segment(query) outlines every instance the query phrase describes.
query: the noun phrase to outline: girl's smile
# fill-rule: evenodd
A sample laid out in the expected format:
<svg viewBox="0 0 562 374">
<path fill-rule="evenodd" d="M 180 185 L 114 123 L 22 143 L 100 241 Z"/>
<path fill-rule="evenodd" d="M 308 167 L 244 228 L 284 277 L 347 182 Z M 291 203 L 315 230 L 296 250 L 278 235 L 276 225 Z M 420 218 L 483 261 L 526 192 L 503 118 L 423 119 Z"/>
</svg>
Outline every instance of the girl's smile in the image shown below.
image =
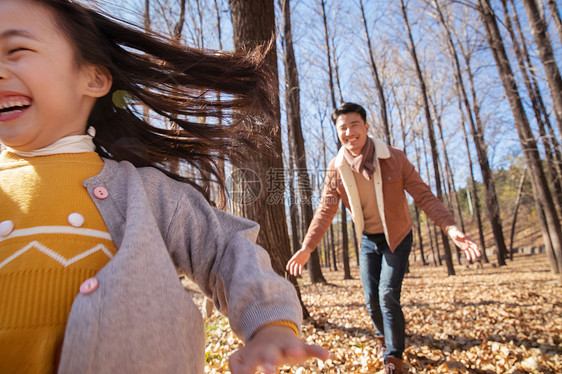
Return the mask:
<svg viewBox="0 0 562 374">
<path fill-rule="evenodd" d="M 88 116 L 99 94 L 93 91 L 96 87 L 92 82 L 94 67 L 89 64 L 79 64 L 73 45 L 58 26 L 49 8 L 37 2 L 26 0 L 1 0 L 0 5 L 0 142 L 16 150 L 29 151 L 45 147 L 66 136 L 85 133 Z"/>
<path fill-rule="evenodd" d="M 30 107 L 31 103 L 31 99 L 27 97 L 23 96 L 16 96 L 12 94 L 8 93 L 4 93 L 0 92 L 0 122 L 9 121 L 18 118 L 25 113 L 26 110 Z"/>
</svg>

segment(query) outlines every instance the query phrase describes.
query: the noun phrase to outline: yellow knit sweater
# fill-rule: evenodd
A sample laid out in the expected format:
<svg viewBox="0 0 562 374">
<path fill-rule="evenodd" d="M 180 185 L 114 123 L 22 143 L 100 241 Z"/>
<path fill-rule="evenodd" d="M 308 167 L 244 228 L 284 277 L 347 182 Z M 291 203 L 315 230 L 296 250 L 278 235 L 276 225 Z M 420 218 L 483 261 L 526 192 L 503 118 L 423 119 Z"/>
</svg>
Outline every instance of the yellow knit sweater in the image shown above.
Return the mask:
<svg viewBox="0 0 562 374">
<path fill-rule="evenodd" d="M 27 158 L 5 151 L 0 154 L 0 373 L 52 373 L 56 371 L 66 323 L 72 303 L 83 281 L 95 275 L 117 252 L 101 216 L 82 184 L 84 180 L 99 173 L 104 163 L 97 154 L 93 152 L 32 157 Z"/>
</svg>

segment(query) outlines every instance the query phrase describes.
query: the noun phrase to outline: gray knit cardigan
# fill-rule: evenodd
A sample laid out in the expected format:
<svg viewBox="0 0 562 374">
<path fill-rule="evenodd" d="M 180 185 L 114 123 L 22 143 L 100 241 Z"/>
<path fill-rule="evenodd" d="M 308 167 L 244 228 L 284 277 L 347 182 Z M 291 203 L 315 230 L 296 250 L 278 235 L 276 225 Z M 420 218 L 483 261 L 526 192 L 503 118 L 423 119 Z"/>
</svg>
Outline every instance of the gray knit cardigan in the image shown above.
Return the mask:
<svg viewBox="0 0 562 374">
<path fill-rule="evenodd" d="M 294 289 L 290 283 L 274 273 L 267 252 L 254 243 L 259 229 L 258 225 L 211 207 L 193 187 L 169 178 L 155 168 L 136 168 L 129 163 L 104 160 L 105 164 L 100 174 L 85 181 L 84 185 L 101 213 L 118 251 L 111 261 L 96 275 L 99 286 L 91 294 L 78 294 L 72 306 L 66 329 L 58 373 L 204 373 L 204 331 L 201 313 L 178 280 L 178 268 L 198 284 L 202 291 L 212 299 L 219 310 L 229 317 L 233 331 L 245 341 L 260 327 L 269 322 L 281 320 L 293 321 L 300 330 L 302 312 Z M 96 198 L 93 191 L 98 187 L 106 188 L 108 195 L 105 199 Z"/>
</svg>

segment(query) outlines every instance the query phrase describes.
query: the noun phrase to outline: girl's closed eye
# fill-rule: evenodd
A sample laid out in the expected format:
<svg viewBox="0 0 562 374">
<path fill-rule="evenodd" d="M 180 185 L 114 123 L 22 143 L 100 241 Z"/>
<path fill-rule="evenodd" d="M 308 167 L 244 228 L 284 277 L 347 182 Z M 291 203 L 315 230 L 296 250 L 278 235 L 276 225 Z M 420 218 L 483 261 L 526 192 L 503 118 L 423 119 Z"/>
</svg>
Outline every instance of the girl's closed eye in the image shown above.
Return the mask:
<svg viewBox="0 0 562 374">
<path fill-rule="evenodd" d="M 31 51 L 31 49 L 23 47 L 15 47 L 17 48 L 12 48 L 8 50 L 8 54 L 11 55 L 15 54 L 15 53 L 27 51 Z"/>
</svg>

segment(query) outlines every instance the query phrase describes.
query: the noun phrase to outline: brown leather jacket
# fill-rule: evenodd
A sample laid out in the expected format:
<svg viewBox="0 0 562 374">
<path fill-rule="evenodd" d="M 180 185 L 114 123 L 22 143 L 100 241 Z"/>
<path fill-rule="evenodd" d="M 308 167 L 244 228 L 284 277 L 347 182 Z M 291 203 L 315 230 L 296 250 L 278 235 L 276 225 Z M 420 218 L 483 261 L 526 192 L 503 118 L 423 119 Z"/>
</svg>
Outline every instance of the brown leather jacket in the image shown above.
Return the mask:
<svg viewBox="0 0 562 374">
<path fill-rule="evenodd" d="M 405 192 L 406 191 L 412 196 L 416 205 L 421 209 L 439 226 L 444 230 L 455 223 L 453 216 L 440 200 L 433 194 L 429 186 L 423 182 L 419 174 L 407 158 L 403 151 L 389 146 L 378 140 L 373 140 L 376 154 L 376 169 L 372 179 L 375 184 L 375 192 L 386 238 L 392 252 L 412 229 L 412 221 Z M 316 248 L 329 227 L 338 209 L 340 198 L 351 212 L 352 218 L 355 224 L 357 240 L 360 245 L 364 226 L 363 215 L 353 172 L 344 157 L 342 148 L 336 157 L 330 162 L 326 176 L 320 204 L 315 213 L 314 217 L 303 241 L 302 248 Z"/>
</svg>

